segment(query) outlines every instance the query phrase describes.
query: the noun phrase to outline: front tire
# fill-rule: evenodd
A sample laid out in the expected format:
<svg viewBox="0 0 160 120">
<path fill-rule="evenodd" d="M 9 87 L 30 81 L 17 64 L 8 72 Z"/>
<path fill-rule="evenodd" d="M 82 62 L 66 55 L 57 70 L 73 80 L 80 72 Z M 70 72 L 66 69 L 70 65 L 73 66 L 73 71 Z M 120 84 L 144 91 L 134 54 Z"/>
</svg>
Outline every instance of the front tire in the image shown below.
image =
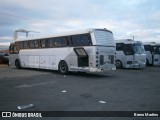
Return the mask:
<svg viewBox="0 0 160 120">
<path fill-rule="evenodd" d="M 64 75 L 68 73 L 68 66 L 66 62 L 65 61 L 61 61 L 59 64 L 59 68 L 58 69 L 60 73 Z"/>
<path fill-rule="evenodd" d="M 15 61 L 15 65 L 17 69 L 21 69 L 21 64 L 19 60 L 18 59 Z"/>
<path fill-rule="evenodd" d="M 119 68 L 117 69 L 122 68 L 122 64 L 120 60 L 116 60 L 116 68 Z"/>
</svg>

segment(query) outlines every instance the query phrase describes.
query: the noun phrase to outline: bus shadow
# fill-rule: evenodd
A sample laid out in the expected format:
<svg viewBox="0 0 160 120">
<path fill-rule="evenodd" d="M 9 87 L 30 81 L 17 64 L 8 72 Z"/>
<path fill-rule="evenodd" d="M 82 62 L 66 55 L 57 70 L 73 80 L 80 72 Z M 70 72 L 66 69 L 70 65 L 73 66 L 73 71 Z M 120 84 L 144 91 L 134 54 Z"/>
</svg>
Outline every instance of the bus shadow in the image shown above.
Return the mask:
<svg viewBox="0 0 160 120">
<path fill-rule="evenodd" d="M 93 73 L 79 72 L 68 72 L 67 76 L 76 76 L 80 77 L 93 78 L 103 78 L 108 77 L 112 77 L 115 75 L 104 73 Z M 55 74 L 59 75 L 63 75 L 58 72 L 60 71 L 54 70 L 41 69 L 31 68 L 22 68 L 18 70 L 27 70 L 41 72 L 46 72 Z"/>
<path fill-rule="evenodd" d="M 81 77 L 90 78 L 100 78 L 113 77 L 114 75 L 107 74 L 103 73 L 92 73 L 78 72 L 69 72 L 68 75 Z"/>
<path fill-rule="evenodd" d="M 145 70 L 147 68 L 119 68 L 116 70 Z"/>
</svg>

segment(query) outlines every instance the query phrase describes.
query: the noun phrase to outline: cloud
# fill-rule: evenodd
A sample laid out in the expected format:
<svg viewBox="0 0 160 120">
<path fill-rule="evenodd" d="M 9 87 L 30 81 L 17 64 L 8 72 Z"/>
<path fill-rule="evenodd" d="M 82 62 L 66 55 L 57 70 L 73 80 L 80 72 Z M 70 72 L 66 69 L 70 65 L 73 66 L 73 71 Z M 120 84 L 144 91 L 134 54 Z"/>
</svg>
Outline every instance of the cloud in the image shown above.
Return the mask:
<svg viewBox="0 0 160 120">
<path fill-rule="evenodd" d="M 5 37 L 0 37 L 0 45 L 9 45 L 11 41 L 12 42 L 13 42 L 13 38 L 12 37 L 4 36 Z"/>
<path fill-rule="evenodd" d="M 136 0 L 132 1 L 124 0 L 117 1 L 117 0 L 75 0 L 77 1 L 69 0 L 31 0 L 33 1 L 27 0 L 1 0 L 0 11 L 0 27 L 1 25 L 0 33 L 0 37 L 6 36 L 13 37 L 13 32 L 18 29 L 23 29 L 40 32 L 40 35 L 72 30 L 76 30 L 86 28 L 94 28 L 92 27 L 101 28 L 106 28 L 113 31 L 115 38 L 127 37 L 131 37 L 131 34 L 137 36 L 135 38 L 143 40 L 147 40 L 159 41 L 160 15 L 160 10 L 159 6 L 160 2 L 159 0 L 151 0 L 153 1 L 145 0 Z M 5 41 L 4 39 L 0 39 L 0 42 Z M 35 33 L 30 33 L 31 35 Z"/>
</svg>

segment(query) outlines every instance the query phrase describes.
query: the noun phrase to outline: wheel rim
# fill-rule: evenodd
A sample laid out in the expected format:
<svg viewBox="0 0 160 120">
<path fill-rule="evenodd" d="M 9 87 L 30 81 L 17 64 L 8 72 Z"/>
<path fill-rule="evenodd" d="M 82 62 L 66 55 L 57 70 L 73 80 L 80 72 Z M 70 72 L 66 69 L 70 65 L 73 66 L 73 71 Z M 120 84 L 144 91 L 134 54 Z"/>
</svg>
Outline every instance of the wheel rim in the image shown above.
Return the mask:
<svg viewBox="0 0 160 120">
<path fill-rule="evenodd" d="M 60 70 L 61 68 L 61 72 L 66 72 L 66 67 L 65 63 L 61 63 Z"/>
<path fill-rule="evenodd" d="M 16 63 L 16 67 L 19 67 L 19 62 L 17 61 Z"/>
<path fill-rule="evenodd" d="M 119 68 L 121 67 L 121 62 L 120 61 L 116 61 L 116 67 Z"/>
</svg>

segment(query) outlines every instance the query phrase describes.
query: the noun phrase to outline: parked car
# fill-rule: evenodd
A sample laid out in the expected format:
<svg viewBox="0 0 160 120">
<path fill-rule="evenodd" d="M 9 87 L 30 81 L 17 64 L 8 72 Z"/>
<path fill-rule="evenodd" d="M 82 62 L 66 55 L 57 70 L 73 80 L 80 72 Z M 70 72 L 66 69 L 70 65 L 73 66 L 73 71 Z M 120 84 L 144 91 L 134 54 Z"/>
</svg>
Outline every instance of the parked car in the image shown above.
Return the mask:
<svg viewBox="0 0 160 120">
<path fill-rule="evenodd" d="M 8 53 L 3 53 L 2 51 L 0 54 L 0 65 L 2 63 L 9 64 L 9 57 Z"/>
</svg>

